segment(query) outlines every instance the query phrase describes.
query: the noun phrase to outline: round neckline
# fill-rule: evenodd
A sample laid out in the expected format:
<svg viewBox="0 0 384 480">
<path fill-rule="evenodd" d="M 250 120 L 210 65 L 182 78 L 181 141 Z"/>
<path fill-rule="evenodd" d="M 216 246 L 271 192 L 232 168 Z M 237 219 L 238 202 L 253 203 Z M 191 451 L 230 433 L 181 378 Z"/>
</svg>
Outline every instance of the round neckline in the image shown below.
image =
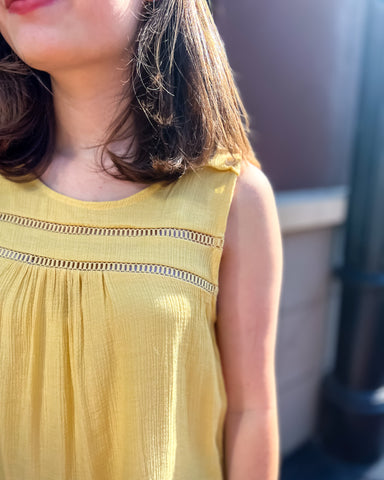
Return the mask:
<svg viewBox="0 0 384 480">
<path fill-rule="evenodd" d="M 53 199 L 74 206 L 98 209 L 113 208 L 122 207 L 135 202 L 146 197 L 154 191 L 161 187 L 161 182 L 153 183 L 130 195 L 121 199 L 113 200 L 94 201 L 77 199 L 58 192 L 54 190 L 43 182 L 39 177 L 30 182 L 30 185 L 34 185 L 34 187 L 43 192 Z"/>
</svg>

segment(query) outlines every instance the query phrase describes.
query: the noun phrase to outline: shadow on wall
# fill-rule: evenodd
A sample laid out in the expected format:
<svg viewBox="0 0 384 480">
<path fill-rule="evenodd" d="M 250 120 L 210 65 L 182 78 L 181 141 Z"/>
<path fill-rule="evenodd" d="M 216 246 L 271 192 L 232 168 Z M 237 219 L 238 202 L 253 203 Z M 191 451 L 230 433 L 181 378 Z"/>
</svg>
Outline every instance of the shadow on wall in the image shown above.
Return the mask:
<svg viewBox="0 0 384 480">
<path fill-rule="evenodd" d="M 339 185 L 347 183 L 355 125 L 360 73 L 360 67 L 367 2 L 363 0 L 325 0 L 318 2 L 263 0 L 254 1 L 248 0 L 214 0 L 214 11 L 217 24 L 222 36 L 244 100 L 251 117 L 254 134 L 253 145 L 276 189 L 283 190 Z"/>
</svg>

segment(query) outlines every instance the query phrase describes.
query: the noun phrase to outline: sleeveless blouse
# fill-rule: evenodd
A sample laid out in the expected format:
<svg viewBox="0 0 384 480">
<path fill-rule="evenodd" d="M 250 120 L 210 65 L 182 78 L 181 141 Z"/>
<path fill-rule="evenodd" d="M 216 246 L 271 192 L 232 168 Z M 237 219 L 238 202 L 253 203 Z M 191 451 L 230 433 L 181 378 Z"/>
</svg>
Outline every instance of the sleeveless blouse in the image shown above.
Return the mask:
<svg viewBox="0 0 384 480">
<path fill-rule="evenodd" d="M 0 480 L 222 480 L 224 465 L 223 432 L 227 401 L 215 331 L 219 268 L 228 213 L 240 167 L 227 153 L 219 152 L 205 167 L 187 173 L 171 184 L 156 183 L 122 200 L 94 202 L 74 199 L 54 191 L 38 179 L 25 183 L 15 183 L 0 176 Z"/>
</svg>

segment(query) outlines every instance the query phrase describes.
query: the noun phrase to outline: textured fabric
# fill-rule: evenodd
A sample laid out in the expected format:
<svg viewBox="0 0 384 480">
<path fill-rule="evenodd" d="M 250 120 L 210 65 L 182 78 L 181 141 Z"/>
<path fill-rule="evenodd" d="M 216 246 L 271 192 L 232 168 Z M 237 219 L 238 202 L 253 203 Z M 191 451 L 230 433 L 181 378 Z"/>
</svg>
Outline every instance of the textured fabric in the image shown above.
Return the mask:
<svg viewBox="0 0 384 480">
<path fill-rule="evenodd" d="M 239 167 L 227 165 L 228 154 L 220 153 L 205 168 L 188 173 L 169 186 L 159 182 L 123 200 L 96 202 L 82 201 L 57 193 L 38 180 L 22 184 L 14 183 L 0 176 L 0 480 L 218 480 L 223 478 L 223 429 L 226 407 L 226 395 L 214 330 L 219 267 L 227 218 Z"/>
</svg>

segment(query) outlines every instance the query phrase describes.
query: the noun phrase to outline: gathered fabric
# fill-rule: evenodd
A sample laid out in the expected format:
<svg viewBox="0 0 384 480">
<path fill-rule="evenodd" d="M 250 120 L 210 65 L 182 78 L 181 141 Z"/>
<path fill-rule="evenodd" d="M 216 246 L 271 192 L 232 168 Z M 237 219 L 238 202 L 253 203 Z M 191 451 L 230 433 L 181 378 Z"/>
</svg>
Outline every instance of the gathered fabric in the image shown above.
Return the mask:
<svg viewBox="0 0 384 480">
<path fill-rule="evenodd" d="M 222 480 L 224 460 L 223 432 L 227 401 L 215 331 L 219 266 L 223 248 L 226 223 L 240 165 L 231 163 L 231 156 L 221 151 L 204 168 L 189 172 L 171 184 L 156 183 L 122 200 L 95 202 L 77 200 L 54 191 L 38 179 L 27 183 L 16 183 L 0 177 L 0 480 Z"/>
</svg>

